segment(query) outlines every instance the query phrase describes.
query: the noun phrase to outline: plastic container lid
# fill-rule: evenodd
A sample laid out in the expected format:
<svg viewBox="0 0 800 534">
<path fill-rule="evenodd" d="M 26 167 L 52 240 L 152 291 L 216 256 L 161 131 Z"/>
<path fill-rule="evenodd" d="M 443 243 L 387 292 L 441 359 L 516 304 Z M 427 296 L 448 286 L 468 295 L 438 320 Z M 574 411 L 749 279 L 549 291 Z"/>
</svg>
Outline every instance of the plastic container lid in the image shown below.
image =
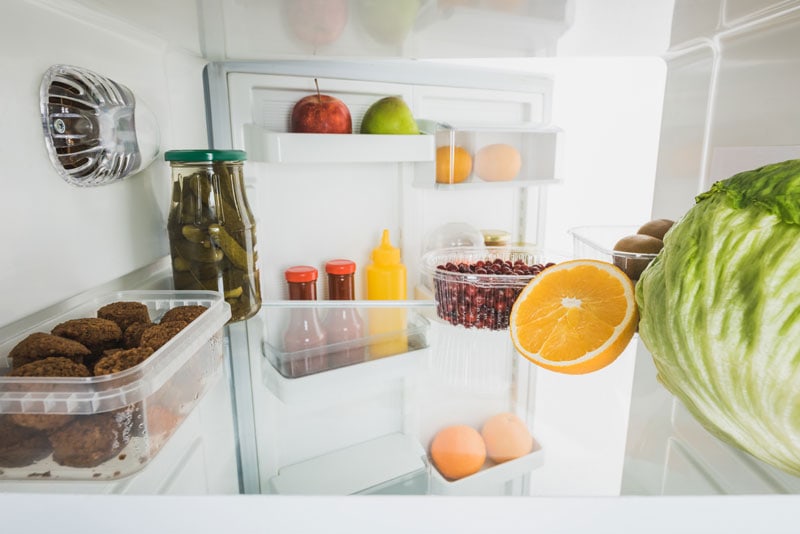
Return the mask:
<svg viewBox="0 0 800 534">
<path fill-rule="evenodd" d="M 371 254 L 373 262 L 378 265 L 385 265 L 400 264 L 401 256 L 399 248 L 393 247 L 390 241 L 388 229 L 384 229 L 382 235 L 381 242 L 379 246 L 373 249 Z"/>
<path fill-rule="evenodd" d="M 165 161 L 188 162 L 202 162 L 225 161 L 244 161 L 247 159 L 246 152 L 241 150 L 218 150 L 197 149 L 193 150 L 171 150 L 164 153 Z"/>
<path fill-rule="evenodd" d="M 289 282 L 298 283 L 316 281 L 318 277 L 318 273 L 317 269 L 311 266 L 296 266 L 286 269 L 285 274 L 286 281 Z"/>
<path fill-rule="evenodd" d="M 356 265 L 354 261 L 343 259 L 335 259 L 327 262 L 325 266 L 326 271 L 328 274 L 341 275 L 353 274 L 356 269 Z"/>
<path fill-rule="evenodd" d="M 483 229 L 481 232 L 486 246 L 508 246 L 511 236 L 510 232 L 504 230 L 492 229 Z"/>
<path fill-rule="evenodd" d="M 445 224 L 432 231 L 426 236 L 424 248 L 423 252 L 445 248 L 465 246 L 470 247 L 476 247 L 484 245 L 484 236 L 479 230 L 466 223 L 454 222 Z"/>
</svg>

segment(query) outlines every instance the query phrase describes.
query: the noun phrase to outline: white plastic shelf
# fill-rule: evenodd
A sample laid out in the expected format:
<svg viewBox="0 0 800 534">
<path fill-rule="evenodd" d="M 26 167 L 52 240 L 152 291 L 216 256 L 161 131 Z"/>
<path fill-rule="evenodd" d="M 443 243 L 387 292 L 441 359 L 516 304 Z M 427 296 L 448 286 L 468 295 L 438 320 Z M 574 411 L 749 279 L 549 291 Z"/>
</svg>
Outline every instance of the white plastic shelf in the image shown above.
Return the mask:
<svg viewBox="0 0 800 534">
<path fill-rule="evenodd" d="M 338 163 L 413 162 L 433 161 L 435 157 L 434 139 L 432 135 L 389 135 L 351 134 L 314 134 L 275 132 L 253 124 L 244 125 L 245 148 L 251 161 L 271 163 Z"/>
</svg>

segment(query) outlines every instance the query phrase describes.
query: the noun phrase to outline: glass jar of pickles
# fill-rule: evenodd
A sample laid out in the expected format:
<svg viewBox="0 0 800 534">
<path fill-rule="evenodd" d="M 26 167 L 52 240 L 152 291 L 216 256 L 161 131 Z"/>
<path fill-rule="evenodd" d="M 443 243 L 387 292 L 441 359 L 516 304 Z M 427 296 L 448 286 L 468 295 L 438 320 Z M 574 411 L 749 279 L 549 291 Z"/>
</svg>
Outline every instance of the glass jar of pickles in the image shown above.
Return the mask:
<svg viewBox="0 0 800 534">
<path fill-rule="evenodd" d="M 243 163 L 246 159 L 245 151 L 229 150 L 174 150 L 165 153 L 165 160 L 171 164 L 172 194 L 167 228 L 169 237 L 175 289 L 203 289 L 221 292 L 231 307 L 231 322 L 244 320 L 254 315 L 261 305 L 260 287 L 254 218 L 245 195 L 243 175 Z"/>
</svg>

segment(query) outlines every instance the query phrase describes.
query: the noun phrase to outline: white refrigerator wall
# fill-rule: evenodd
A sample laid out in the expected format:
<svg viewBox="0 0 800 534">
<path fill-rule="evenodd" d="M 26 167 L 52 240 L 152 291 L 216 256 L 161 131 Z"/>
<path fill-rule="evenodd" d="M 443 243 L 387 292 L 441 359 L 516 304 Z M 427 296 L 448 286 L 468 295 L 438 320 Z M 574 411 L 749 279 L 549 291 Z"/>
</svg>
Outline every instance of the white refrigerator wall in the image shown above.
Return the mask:
<svg viewBox="0 0 800 534">
<path fill-rule="evenodd" d="M 120 182 L 98 187 L 78 188 L 61 179 L 47 157 L 39 108 L 39 87 L 44 73 L 54 63 L 85 67 L 131 88 L 137 99 L 145 102 L 158 118 L 162 149 L 207 146 L 205 107 L 201 77 L 204 61 L 201 56 L 196 3 L 192 0 L 136 2 L 12 0 L 0 6 L 0 64 L 4 73 L 0 89 L 3 126 L 0 130 L 0 156 L 3 162 L 0 184 L 5 199 L 0 224 L 6 229 L 5 250 L 0 256 L 0 325 L 9 325 L 40 310 L 44 313 L 74 296 L 114 285 L 113 289 L 128 288 L 125 283 L 141 284 L 150 289 L 170 289 L 171 279 L 168 262 L 161 261 L 168 252 L 165 215 L 169 201 L 170 173 L 160 154 L 147 169 Z M 228 379 L 220 378 L 151 463 L 134 476 L 113 482 L 3 481 L 0 491 L 42 493 L 231 494 L 239 491 L 233 412 Z"/>
<path fill-rule="evenodd" d="M 39 85 L 47 68 L 55 64 L 68 64 L 91 69 L 130 88 L 157 115 L 163 149 L 207 146 L 201 73 L 204 63 L 200 54 L 196 7 L 194 1 L 160 2 L 123 3 L 32 0 L 4 1 L 0 18 L 0 62 L 3 66 L 2 101 L 3 127 L 0 132 L 0 153 L 3 162 L 2 185 L 5 200 L 0 223 L 8 231 L 0 271 L 0 291 L 4 296 L 0 311 L 0 324 L 6 324 L 52 304 L 147 265 L 168 253 L 165 218 L 170 188 L 169 169 L 160 155 L 148 169 L 119 183 L 99 187 L 78 188 L 62 180 L 50 162 L 46 152 L 39 109 Z M 124 12 L 112 15 L 104 5 L 111 4 Z"/>
</svg>

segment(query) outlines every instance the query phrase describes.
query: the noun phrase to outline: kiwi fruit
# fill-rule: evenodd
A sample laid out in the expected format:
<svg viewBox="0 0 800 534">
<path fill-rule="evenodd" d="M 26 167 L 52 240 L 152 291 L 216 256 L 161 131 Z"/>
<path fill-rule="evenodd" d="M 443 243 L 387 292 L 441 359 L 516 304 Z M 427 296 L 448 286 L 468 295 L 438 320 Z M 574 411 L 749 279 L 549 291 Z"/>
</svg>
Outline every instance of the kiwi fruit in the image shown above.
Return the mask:
<svg viewBox="0 0 800 534">
<path fill-rule="evenodd" d="M 614 250 L 620 252 L 639 254 L 649 254 L 656 255 L 663 247 L 663 241 L 659 238 L 644 234 L 634 234 L 622 238 L 614 245 Z M 636 281 L 650 262 L 652 258 L 631 258 L 624 255 L 620 255 L 614 254 L 614 264 L 625 272 L 632 280 Z"/>
<path fill-rule="evenodd" d="M 637 230 L 637 234 L 651 236 L 660 240 L 663 240 L 664 236 L 674 223 L 674 221 L 669 219 L 656 219 L 649 221 L 643 225 Z"/>
</svg>

